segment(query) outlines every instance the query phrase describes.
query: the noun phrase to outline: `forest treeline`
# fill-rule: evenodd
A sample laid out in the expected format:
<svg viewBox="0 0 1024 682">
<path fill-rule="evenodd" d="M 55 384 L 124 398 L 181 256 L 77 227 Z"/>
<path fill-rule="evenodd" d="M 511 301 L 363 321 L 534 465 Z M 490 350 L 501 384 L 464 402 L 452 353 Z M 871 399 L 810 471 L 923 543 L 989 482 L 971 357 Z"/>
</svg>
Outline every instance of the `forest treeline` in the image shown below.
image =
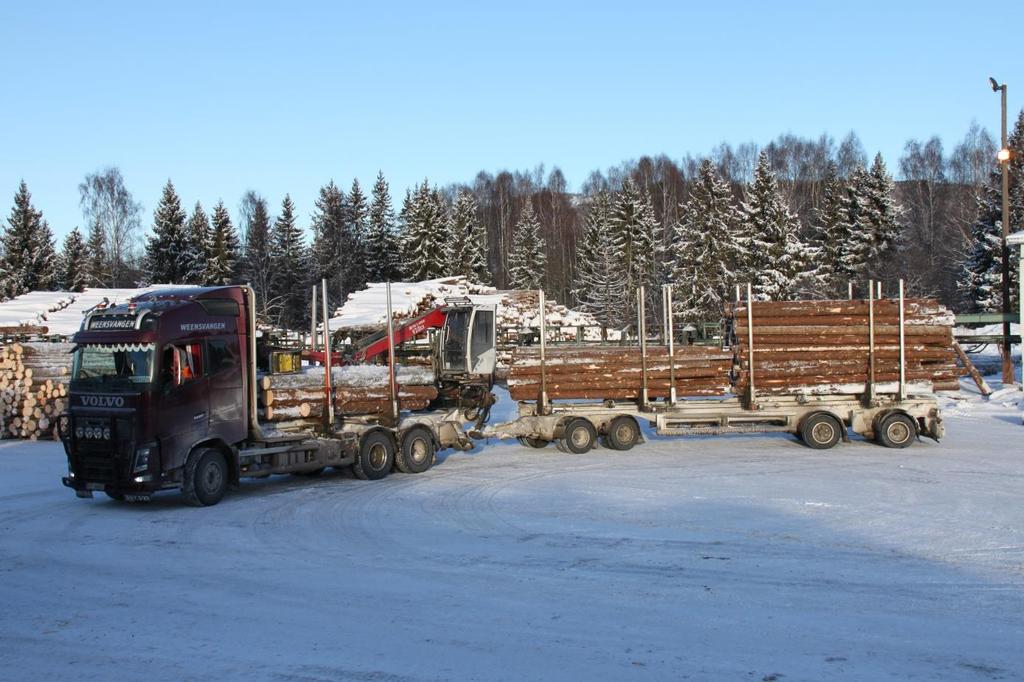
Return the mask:
<svg viewBox="0 0 1024 682">
<path fill-rule="evenodd" d="M 948 152 L 939 138 L 910 139 L 892 171 L 880 154 L 869 158 L 855 133 L 837 143 L 826 134 L 814 140 L 785 134 L 764 146 L 721 144 L 705 157 L 644 157 L 590 174 L 573 193 L 560 169 L 489 173 L 482 170 L 471 182 L 438 187 L 427 179 L 406 191 L 397 207 L 383 172 L 367 194 L 356 179 L 347 188 L 325 183 L 305 221 L 288 194 L 276 205 L 252 190 L 242 197 L 233 216 L 222 200 L 208 212 L 200 201 L 185 203 L 169 179 L 149 221 L 116 167 L 88 174 L 78 188 L 85 229 L 74 228 L 58 247 L 42 211 L 33 205 L 27 183 L 20 183 L 0 240 L 0 297 L 9 298 L 34 289 L 79 290 L 87 286 L 129 287 L 152 283 L 220 284 L 249 281 L 255 289 L 266 321 L 297 329 L 306 323 L 310 285 L 326 278 L 333 307 L 371 281 L 417 280 L 458 274 L 501 288 L 543 288 L 556 299 L 593 312 L 602 323 L 617 327 L 635 320 L 635 288 L 644 284 L 657 304 L 661 284 L 673 284 L 678 313 L 687 321 L 714 320 L 737 286 L 750 283 L 756 296 L 768 299 L 845 296 L 849 282 L 906 280 L 910 295 L 934 296 L 960 310 L 998 310 L 1000 303 L 1001 188 L 995 141 L 976 123 Z M 1011 226 L 1024 225 L 1024 115 L 1021 111 L 1010 139 Z"/>
</svg>

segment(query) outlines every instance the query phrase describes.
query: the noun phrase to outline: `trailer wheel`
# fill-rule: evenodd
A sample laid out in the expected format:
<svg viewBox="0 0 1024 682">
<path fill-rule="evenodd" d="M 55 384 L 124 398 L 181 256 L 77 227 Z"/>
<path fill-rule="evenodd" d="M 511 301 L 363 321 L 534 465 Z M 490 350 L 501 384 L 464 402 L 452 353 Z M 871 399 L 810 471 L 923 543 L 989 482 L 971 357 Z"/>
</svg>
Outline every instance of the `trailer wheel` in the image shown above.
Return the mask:
<svg viewBox="0 0 1024 682">
<path fill-rule="evenodd" d="M 822 450 L 832 448 L 842 439 L 843 425 L 835 416 L 822 412 L 817 412 L 806 417 L 801 425 L 799 434 L 801 439 L 809 448 Z"/>
<path fill-rule="evenodd" d="M 904 413 L 894 412 L 887 415 L 880 420 L 875 431 L 875 438 L 877 442 L 886 447 L 893 448 L 905 448 L 911 445 L 917 436 L 917 427 L 913 420 Z"/>
<path fill-rule="evenodd" d="M 373 431 L 364 437 L 360 445 L 360 449 L 352 466 L 354 474 L 362 480 L 378 480 L 387 476 L 394 464 L 395 450 L 393 441 L 389 434 L 382 431 Z"/>
<path fill-rule="evenodd" d="M 560 443 L 563 447 L 564 451 L 575 454 L 584 454 L 592 449 L 597 439 L 597 434 L 596 430 L 589 420 L 581 418 L 577 418 L 569 421 L 564 430 L 564 436 Z"/>
<path fill-rule="evenodd" d="M 403 437 L 401 446 L 395 457 L 396 468 L 403 473 L 412 474 L 425 472 L 432 466 L 435 460 L 436 450 L 432 433 L 426 427 L 418 426 L 408 430 Z"/>
<path fill-rule="evenodd" d="M 607 444 L 613 449 L 625 451 L 630 449 L 638 443 L 640 438 L 640 430 L 636 421 L 633 417 L 622 415 L 612 420 L 607 430 L 606 436 Z"/>
<path fill-rule="evenodd" d="M 518 437 L 517 439 L 522 446 L 537 449 L 544 449 L 550 442 L 541 438 L 525 437 Z"/>
<path fill-rule="evenodd" d="M 228 483 L 228 469 L 223 455 L 219 450 L 208 448 L 202 448 L 193 452 L 185 466 L 183 475 L 182 494 L 186 503 L 192 506 L 211 506 L 217 504 L 224 496 Z"/>
</svg>

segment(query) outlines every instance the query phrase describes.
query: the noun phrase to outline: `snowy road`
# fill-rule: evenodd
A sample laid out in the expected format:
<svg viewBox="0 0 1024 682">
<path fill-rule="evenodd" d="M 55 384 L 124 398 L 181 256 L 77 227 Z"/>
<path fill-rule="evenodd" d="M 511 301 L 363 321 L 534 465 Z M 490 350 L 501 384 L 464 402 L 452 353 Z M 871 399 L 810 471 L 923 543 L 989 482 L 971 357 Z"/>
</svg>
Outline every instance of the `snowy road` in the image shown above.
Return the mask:
<svg viewBox="0 0 1024 682">
<path fill-rule="evenodd" d="M 77 499 L 58 482 L 65 462 L 58 444 L 0 442 L 0 678 L 17 680 L 83 678 L 317 680 L 552 679 L 979 679 L 1024 678 L 1024 428 L 1015 409 L 968 404 L 947 411 L 948 439 L 896 452 L 858 441 L 821 454 L 786 438 L 657 439 L 627 454 L 600 450 L 581 457 L 492 443 L 472 453 L 452 454 L 427 474 L 364 483 L 336 473 L 311 482 L 287 477 L 250 483 L 212 509 L 184 508 L 173 493 L 144 505 Z"/>
</svg>

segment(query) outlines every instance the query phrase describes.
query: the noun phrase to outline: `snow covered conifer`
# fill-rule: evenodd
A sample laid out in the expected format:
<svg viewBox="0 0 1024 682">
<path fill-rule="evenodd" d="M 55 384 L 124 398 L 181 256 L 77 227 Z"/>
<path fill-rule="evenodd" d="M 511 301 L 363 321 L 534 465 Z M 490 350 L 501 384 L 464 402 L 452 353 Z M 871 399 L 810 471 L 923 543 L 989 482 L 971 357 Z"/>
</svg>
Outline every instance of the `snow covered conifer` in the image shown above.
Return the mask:
<svg viewBox="0 0 1024 682">
<path fill-rule="evenodd" d="M 580 308 L 593 314 L 599 323 L 607 327 L 616 327 L 624 323 L 624 305 L 627 275 L 621 260 L 621 244 L 616 238 L 616 232 L 612 223 L 613 208 L 611 196 L 604 190 L 595 195 L 587 214 L 585 231 L 577 256 L 577 279 L 573 294 Z"/>
<path fill-rule="evenodd" d="M 230 215 L 223 202 L 219 201 L 215 207 L 213 214 L 210 247 L 206 270 L 204 277 L 206 283 L 212 285 L 230 284 L 234 282 L 237 275 L 239 255 L 239 240 L 231 221 Z"/>
<path fill-rule="evenodd" d="M 891 275 L 894 261 L 901 247 L 902 230 L 901 219 L 905 212 L 895 199 L 895 184 L 887 169 L 880 153 L 875 156 L 867 177 L 867 233 L 871 235 L 869 275 L 876 279 L 880 278 L 887 274 Z"/>
<path fill-rule="evenodd" d="M 101 287 L 108 281 L 110 268 L 109 259 L 105 246 L 106 240 L 104 232 L 98 218 L 96 218 L 90 227 L 88 240 L 86 246 L 87 286 Z"/>
<path fill-rule="evenodd" d="M 365 245 L 366 267 L 366 274 L 368 281 L 375 282 L 393 281 L 401 277 L 401 265 L 402 259 L 401 242 L 396 232 L 395 216 L 391 201 L 389 186 L 381 170 L 373 187 Z"/>
<path fill-rule="evenodd" d="M 447 247 L 449 231 L 447 214 L 445 202 L 437 190 L 430 188 L 428 181 L 424 180 L 423 184 L 407 195 L 402 212 L 402 218 L 405 228 L 403 247 L 404 270 L 408 277 L 415 281 L 438 278 L 444 276 L 447 263 Z"/>
<path fill-rule="evenodd" d="M 210 221 L 200 202 L 197 201 L 185 229 L 186 238 L 181 258 L 181 282 L 191 284 L 205 284 L 211 237 Z"/>
<path fill-rule="evenodd" d="M 477 216 L 477 206 L 474 196 L 467 190 L 463 189 L 458 192 L 451 214 L 450 224 L 449 263 L 448 273 L 462 275 L 478 283 L 490 283 L 490 275 L 487 264 L 487 251 L 486 234 Z"/>
<path fill-rule="evenodd" d="M 347 240 L 342 245 L 344 252 L 338 255 L 346 266 L 343 272 L 343 290 L 346 294 L 365 288 L 367 282 L 366 265 L 366 244 L 370 207 L 357 179 L 354 179 L 349 194 L 346 214 Z"/>
<path fill-rule="evenodd" d="M 270 306 L 276 313 L 278 324 L 288 329 L 300 329 L 308 318 L 307 311 L 308 258 L 301 230 L 296 223 L 294 204 L 289 195 L 286 195 L 282 203 L 281 213 L 275 222 L 272 233 L 271 268 L 272 278 Z"/>
<path fill-rule="evenodd" d="M 626 178 L 613 206 L 612 222 L 616 243 L 621 246 L 622 265 L 627 275 L 627 310 L 636 311 L 632 296 L 639 286 L 647 286 L 648 298 L 652 302 L 658 300 L 659 294 L 655 291 L 657 283 L 656 260 L 656 250 L 658 223 L 648 190 L 639 186 L 630 178 Z M 652 314 L 657 310 L 651 306 Z"/>
<path fill-rule="evenodd" d="M 509 286 L 514 289 L 542 289 L 544 285 L 547 260 L 546 245 L 540 229 L 540 225 L 532 206 L 532 200 L 528 199 L 514 228 L 509 256 Z"/>
<path fill-rule="evenodd" d="M 313 282 L 319 284 L 323 279 L 327 279 L 330 310 L 342 302 L 340 298 L 343 286 L 343 273 L 350 266 L 351 254 L 345 254 L 348 249 L 346 229 L 346 203 L 344 194 L 333 181 L 321 187 L 312 218 L 313 239 L 310 257 Z"/>
<path fill-rule="evenodd" d="M 168 180 L 154 214 L 153 233 L 148 240 L 145 257 L 145 271 L 149 283 L 180 283 L 185 275 L 183 255 L 187 250 L 187 239 L 185 227 L 186 217 L 172 182 Z"/>
<path fill-rule="evenodd" d="M 26 183 L 22 180 L 14 198 L 14 205 L 7 220 L 7 225 L 0 239 L 1 258 L 0 266 L 3 276 L 0 286 L 2 297 L 9 298 L 34 290 L 48 290 L 54 288 L 56 277 L 56 263 L 52 233 L 41 212 L 32 205 L 31 196 Z"/>
<path fill-rule="evenodd" d="M 842 209 L 843 223 L 839 233 L 847 236 L 845 249 L 842 249 L 842 270 L 852 280 L 863 277 L 871 265 L 873 252 L 872 245 L 873 239 L 867 228 L 869 221 L 869 201 L 868 197 L 870 181 L 867 169 L 861 165 L 856 165 L 849 175 L 842 197 Z"/>
<path fill-rule="evenodd" d="M 745 190 L 745 201 L 741 206 L 744 237 L 747 254 L 745 261 L 745 273 L 752 285 L 754 295 L 760 299 L 775 300 L 786 300 L 794 297 L 802 285 L 809 258 L 808 248 L 800 241 L 798 217 L 790 211 L 771 168 L 767 152 L 762 150 L 752 183 Z"/>
<path fill-rule="evenodd" d="M 60 289 L 65 291 L 82 292 L 89 284 L 88 253 L 86 244 L 79 230 L 76 226 L 65 238 L 58 263 L 60 270 L 58 274 Z"/>
<path fill-rule="evenodd" d="M 675 225 L 666 255 L 669 268 L 669 279 L 673 286 L 675 312 L 687 323 L 712 322 L 721 319 L 725 303 L 732 300 L 737 279 L 736 269 L 744 253 L 738 235 L 740 216 L 728 185 L 721 177 L 712 161 L 706 158 L 701 164 L 698 177 L 687 199 L 680 207 L 680 219 Z"/>
<path fill-rule="evenodd" d="M 845 184 L 839 176 L 837 165 L 830 162 L 826 171 L 821 203 L 814 213 L 814 239 L 815 243 L 814 266 L 809 287 L 816 292 L 827 297 L 845 295 L 847 283 L 852 277 L 848 262 L 848 253 L 850 246 L 849 224 L 846 220 L 844 206 Z"/>
</svg>

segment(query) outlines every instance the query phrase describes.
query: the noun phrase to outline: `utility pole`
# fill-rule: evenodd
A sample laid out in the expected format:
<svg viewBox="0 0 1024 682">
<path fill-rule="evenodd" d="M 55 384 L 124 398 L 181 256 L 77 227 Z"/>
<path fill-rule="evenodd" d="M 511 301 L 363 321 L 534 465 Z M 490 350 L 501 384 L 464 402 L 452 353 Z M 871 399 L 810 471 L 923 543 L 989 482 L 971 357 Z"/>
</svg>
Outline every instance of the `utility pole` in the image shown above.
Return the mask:
<svg viewBox="0 0 1024 682">
<path fill-rule="evenodd" d="M 997 156 L 1002 172 L 1002 220 L 1001 255 L 1003 332 L 1002 351 L 1002 380 L 1005 386 L 1014 383 L 1014 374 L 1011 351 L 1010 337 L 1011 333 L 1009 317 L 1011 313 L 1010 294 L 1010 258 L 1007 240 L 1009 233 L 1009 178 L 1008 174 L 1010 155 L 1007 136 L 1007 85 L 998 83 L 995 79 L 990 77 L 990 83 L 994 92 L 1001 92 L 1001 148 Z"/>
</svg>

